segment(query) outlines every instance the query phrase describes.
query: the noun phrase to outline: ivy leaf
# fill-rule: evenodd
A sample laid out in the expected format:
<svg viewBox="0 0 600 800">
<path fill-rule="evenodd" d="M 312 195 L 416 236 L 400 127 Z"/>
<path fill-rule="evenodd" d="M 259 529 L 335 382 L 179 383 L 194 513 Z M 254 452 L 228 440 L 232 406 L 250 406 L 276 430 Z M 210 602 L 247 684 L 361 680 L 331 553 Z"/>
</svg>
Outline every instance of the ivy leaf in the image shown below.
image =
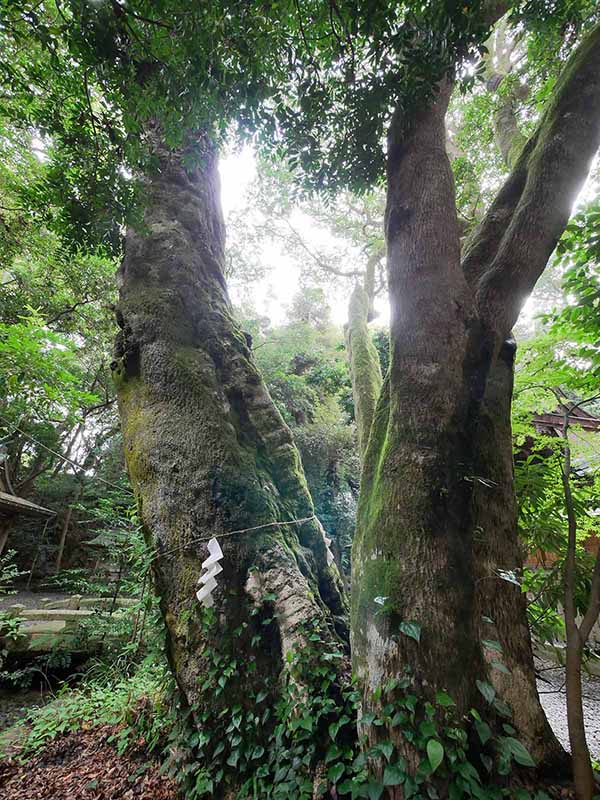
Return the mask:
<svg viewBox="0 0 600 800">
<path fill-rule="evenodd" d="M 385 757 L 388 762 L 391 757 L 394 747 L 393 743 L 389 741 L 385 741 L 377 744 L 378 749 Z"/>
<path fill-rule="evenodd" d="M 369 712 L 361 716 L 360 720 L 360 724 L 368 726 L 372 725 L 376 718 L 376 716 L 373 712 Z"/>
<path fill-rule="evenodd" d="M 431 738 L 436 736 L 437 732 L 435 724 L 430 720 L 424 720 L 419 726 L 419 731 L 421 735 L 425 738 Z"/>
<path fill-rule="evenodd" d="M 482 721 L 475 720 L 475 725 L 478 735 L 482 744 L 485 745 L 487 741 L 491 738 L 492 733 L 490 728 L 488 724 Z"/>
<path fill-rule="evenodd" d="M 336 784 L 345 772 L 345 767 L 343 763 L 339 762 L 329 768 L 328 773 L 328 777 L 330 781 L 334 784 Z"/>
<path fill-rule="evenodd" d="M 483 639 L 482 643 L 486 648 L 494 650 L 497 652 L 501 653 L 503 652 L 501 644 L 495 640 L 489 640 Z"/>
<path fill-rule="evenodd" d="M 476 682 L 476 686 L 487 702 L 491 704 L 494 700 L 496 696 L 496 692 L 494 688 L 489 683 L 477 680 Z"/>
<path fill-rule="evenodd" d="M 512 711 L 509 705 L 504 701 L 499 698 L 496 698 L 493 704 L 496 711 L 502 716 L 508 718 L 512 718 Z"/>
<path fill-rule="evenodd" d="M 531 767 L 535 767 L 536 763 L 532 758 L 525 746 L 518 740 L 513 737 L 503 737 L 502 744 L 511 754 L 516 762 L 522 766 Z"/>
<path fill-rule="evenodd" d="M 340 756 L 342 752 L 340 748 L 335 744 L 332 744 L 328 749 L 325 756 L 325 763 L 329 763 Z"/>
<path fill-rule="evenodd" d="M 509 675 L 512 674 L 510 670 L 501 662 L 495 660 L 491 662 L 492 669 L 493 668 L 504 673 Z"/>
<path fill-rule="evenodd" d="M 418 644 L 420 641 L 421 631 L 421 627 L 418 623 L 411 621 L 402 621 L 399 626 L 400 631 L 411 638 L 413 638 Z"/>
<path fill-rule="evenodd" d="M 450 707 L 456 705 L 454 701 L 451 696 L 446 693 L 442 691 L 436 693 L 436 703 L 442 707 Z"/>
<path fill-rule="evenodd" d="M 346 716 L 342 716 L 339 720 L 329 725 L 329 735 L 331 739 L 335 739 L 340 728 L 351 720 Z"/>
<path fill-rule="evenodd" d="M 369 800 L 379 800 L 383 793 L 384 788 L 382 784 L 371 780 L 368 784 L 368 796 Z"/>
<path fill-rule="evenodd" d="M 442 762 L 444 755 L 444 747 L 437 739 L 430 739 L 427 744 L 427 754 L 430 764 L 432 773 L 435 772 Z"/>
<path fill-rule="evenodd" d="M 402 784 L 406 776 L 405 765 L 400 761 L 393 764 L 388 764 L 385 768 L 383 778 L 383 784 L 386 786 L 394 786 Z"/>
<path fill-rule="evenodd" d="M 489 773 L 491 773 L 493 766 L 493 761 L 491 757 L 489 755 L 485 754 L 481 754 L 480 758 L 484 766 Z"/>
</svg>

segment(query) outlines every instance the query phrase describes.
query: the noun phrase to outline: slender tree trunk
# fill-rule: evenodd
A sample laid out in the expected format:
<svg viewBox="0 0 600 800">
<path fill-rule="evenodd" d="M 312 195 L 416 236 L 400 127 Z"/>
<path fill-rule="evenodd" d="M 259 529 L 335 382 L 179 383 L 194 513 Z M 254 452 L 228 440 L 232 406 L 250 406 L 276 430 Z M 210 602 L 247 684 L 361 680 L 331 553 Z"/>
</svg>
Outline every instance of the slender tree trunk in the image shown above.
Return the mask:
<svg viewBox="0 0 600 800">
<path fill-rule="evenodd" d="M 61 571 L 62 561 L 66 540 L 70 524 L 73 511 L 73 506 L 71 503 L 67 508 L 62 526 L 61 533 L 56 560 L 55 571 L 57 574 Z"/>
<path fill-rule="evenodd" d="M 584 645 L 588 636 L 582 636 L 581 629 L 577 624 L 575 599 L 576 581 L 577 522 L 571 489 L 571 452 L 568 438 L 569 416 L 568 411 L 564 418 L 562 434 L 564 440 L 561 473 L 568 525 L 568 538 L 564 574 L 564 613 L 567 649 L 566 658 L 566 691 L 568 731 L 573 763 L 573 775 L 577 800 L 591 800 L 594 793 L 594 778 L 586 735 L 581 682 L 581 669 Z M 591 617 L 586 613 L 584 620 L 588 625 Z"/>
<path fill-rule="evenodd" d="M 250 709 L 260 685 L 275 693 L 289 653 L 305 642 L 305 625 L 319 622 L 326 638 L 346 638 L 345 603 L 337 568 L 328 566 L 323 530 L 316 517 L 292 436 L 275 407 L 255 365 L 247 338 L 234 320 L 224 280 L 224 226 L 221 213 L 216 153 L 201 135 L 183 152 L 170 152 L 159 141 L 154 148 L 161 168 L 147 179 L 144 230 L 128 230 L 125 256 L 120 271 L 120 298 L 117 316 L 121 329 L 112 366 L 115 375 L 127 465 L 148 540 L 156 553 L 153 567 L 168 635 L 168 650 L 178 684 L 194 712 L 214 702 L 201 688 L 216 653 L 236 652 L 242 664 L 258 667 L 253 671 L 239 669 L 227 685 L 228 703 Z M 206 539 L 219 536 L 224 556 L 215 591 L 215 620 L 207 624 L 195 595 L 202 562 L 207 556 Z M 197 166 L 183 166 L 195 158 Z M 229 778 L 235 785 L 235 769 Z"/>
<path fill-rule="evenodd" d="M 349 360 L 360 456 L 364 457 L 368 442 L 376 406 L 381 391 L 382 379 L 379 357 L 368 328 L 373 300 L 375 262 L 369 262 L 364 286 L 357 284 L 350 298 L 348 313 L 348 321 L 345 332 L 346 346 Z"/>
<path fill-rule="evenodd" d="M 573 774 L 577 800 L 592 800 L 595 783 L 591 763 L 591 759 L 587 743 L 584 717 L 581 678 L 582 648 L 577 629 L 567 633 L 566 677 L 567 717 L 570 744 L 573 762 Z"/>
</svg>

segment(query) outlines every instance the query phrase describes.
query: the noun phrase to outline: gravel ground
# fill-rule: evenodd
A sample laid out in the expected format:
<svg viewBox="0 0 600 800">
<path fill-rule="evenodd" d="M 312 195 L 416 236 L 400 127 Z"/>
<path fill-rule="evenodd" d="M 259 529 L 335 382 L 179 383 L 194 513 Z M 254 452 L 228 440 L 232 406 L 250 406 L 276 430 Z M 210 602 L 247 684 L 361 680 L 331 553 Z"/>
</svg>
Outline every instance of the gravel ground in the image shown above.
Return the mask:
<svg viewBox="0 0 600 800">
<path fill-rule="evenodd" d="M 565 677 L 563 668 L 551 662 L 543 662 L 541 666 L 543 679 L 538 680 L 538 689 L 543 706 L 550 723 L 560 741 L 566 749 L 570 749 L 568 737 L 566 703 L 566 696 L 564 688 Z M 600 678 L 584 675 L 582 680 L 584 703 L 584 711 L 588 744 L 592 758 L 600 760 Z"/>
</svg>

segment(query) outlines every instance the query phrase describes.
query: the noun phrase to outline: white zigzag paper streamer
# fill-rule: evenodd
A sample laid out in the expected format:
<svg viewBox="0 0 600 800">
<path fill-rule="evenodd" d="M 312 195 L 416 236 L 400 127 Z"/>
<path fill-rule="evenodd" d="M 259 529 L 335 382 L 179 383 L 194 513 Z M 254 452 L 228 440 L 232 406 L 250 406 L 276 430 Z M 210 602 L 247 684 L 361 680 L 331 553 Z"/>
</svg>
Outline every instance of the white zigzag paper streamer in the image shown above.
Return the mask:
<svg viewBox="0 0 600 800">
<path fill-rule="evenodd" d="M 215 576 L 222 572 L 223 568 L 219 562 L 223 557 L 223 553 L 216 538 L 211 538 L 208 543 L 209 557 L 201 564 L 203 572 L 198 580 L 198 584 L 202 584 L 201 588 L 196 592 L 196 597 L 206 608 L 214 606 L 214 599 L 211 594 L 217 586 Z"/>
</svg>

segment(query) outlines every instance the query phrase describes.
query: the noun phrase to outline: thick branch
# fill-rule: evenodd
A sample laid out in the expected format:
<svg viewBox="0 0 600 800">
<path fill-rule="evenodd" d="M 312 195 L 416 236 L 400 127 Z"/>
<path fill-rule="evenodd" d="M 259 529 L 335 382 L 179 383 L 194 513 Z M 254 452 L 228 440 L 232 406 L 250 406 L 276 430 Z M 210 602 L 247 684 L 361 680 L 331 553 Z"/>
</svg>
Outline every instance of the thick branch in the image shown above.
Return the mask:
<svg viewBox="0 0 600 800">
<path fill-rule="evenodd" d="M 567 64 L 556 87 L 554 98 L 520 156 L 515 167 L 467 247 L 463 264 L 466 276 L 477 289 L 480 309 L 483 317 L 502 334 L 510 330 L 516 321 L 523 302 L 532 290 L 566 225 L 576 196 L 586 178 L 590 163 L 600 143 L 600 25 L 584 39 Z"/>
</svg>

